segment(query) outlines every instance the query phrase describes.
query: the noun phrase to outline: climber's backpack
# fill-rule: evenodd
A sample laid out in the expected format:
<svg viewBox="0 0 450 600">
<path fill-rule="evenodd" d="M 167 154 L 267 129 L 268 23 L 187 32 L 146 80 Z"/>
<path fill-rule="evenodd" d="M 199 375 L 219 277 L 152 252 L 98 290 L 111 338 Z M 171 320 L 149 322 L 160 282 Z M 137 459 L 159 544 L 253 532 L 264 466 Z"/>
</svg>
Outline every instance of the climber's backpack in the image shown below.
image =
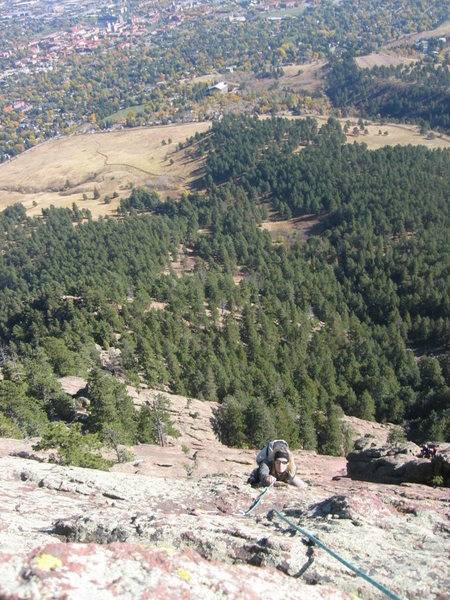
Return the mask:
<svg viewBox="0 0 450 600">
<path fill-rule="evenodd" d="M 265 460 L 270 463 L 273 462 L 275 453 L 278 451 L 289 452 L 289 448 L 288 443 L 284 440 L 275 440 L 266 445 L 265 447 L 260 450 L 256 457 L 256 461 L 258 465 Z"/>
</svg>

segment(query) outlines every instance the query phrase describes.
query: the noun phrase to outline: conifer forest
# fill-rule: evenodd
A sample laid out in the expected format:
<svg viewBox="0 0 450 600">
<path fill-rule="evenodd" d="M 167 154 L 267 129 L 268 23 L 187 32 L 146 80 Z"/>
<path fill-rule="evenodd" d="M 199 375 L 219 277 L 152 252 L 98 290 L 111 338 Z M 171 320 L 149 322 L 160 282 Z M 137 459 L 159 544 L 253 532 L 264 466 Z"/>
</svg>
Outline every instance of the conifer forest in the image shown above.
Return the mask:
<svg viewBox="0 0 450 600">
<path fill-rule="evenodd" d="M 105 437 L 113 432 L 122 443 L 151 440 L 151 416 L 143 411 L 136 415 L 122 383 L 100 369 L 96 346 L 121 348 L 120 376 L 127 380 L 210 401 L 219 401 L 215 426 L 221 440 L 232 446 L 258 446 L 273 435 L 287 439 L 291 445 L 338 455 L 346 437 L 341 421 L 343 413 L 367 419 L 408 425 L 408 435 L 415 440 L 446 440 L 449 435 L 449 376 L 448 213 L 450 152 L 400 145 L 370 152 L 363 144 L 346 144 L 339 122 L 331 118 L 320 129 L 314 119 L 291 120 L 230 116 L 213 125 L 211 131 L 188 140 L 185 149 L 190 155 L 206 155 L 205 169 L 197 188 L 177 201 L 161 198 L 154 192 L 137 188 L 120 206 L 118 217 L 92 220 L 88 211 L 51 208 L 39 218 L 28 218 L 21 204 L 5 209 L 0 216 L 0 328 L 3 380 L 0 384 L 1 431 L 3 435 L 40 435 L 51 421 L 72 422 L 76 416 L 72 399 L 61 391 L 57 378 L 75 374 L 87 376 L 92 412 L 84 425 L 87 432 Z M 262 225 L 274 211 L 282 219 L 307 219 L 311 226 L 275 241 Z M 176 273 L 170 265 L 193 257 L 192 267 Z"/>
</svg>

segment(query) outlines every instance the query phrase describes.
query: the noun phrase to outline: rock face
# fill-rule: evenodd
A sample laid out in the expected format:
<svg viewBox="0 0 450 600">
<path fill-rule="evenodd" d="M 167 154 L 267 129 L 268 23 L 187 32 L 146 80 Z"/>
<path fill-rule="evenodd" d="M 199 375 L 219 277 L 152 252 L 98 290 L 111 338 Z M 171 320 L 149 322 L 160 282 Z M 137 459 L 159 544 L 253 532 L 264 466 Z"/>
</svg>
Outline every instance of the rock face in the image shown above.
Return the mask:
<svg viewBox="0 0 450 600">
<path fill-rule="evenodd" d="M 300 476 L 310 484 L 306 491 L 284 486 L 270 489 L 247 517 L 243 515 L 263 492 L 245 483 L 254 463 L 255 453 L 226 448 L 206 434 L 203 439 L 188 428 L 183 435 L 184 442 L 165 448 L 141 445 L 134 448 L 136 461 L 115 466 L 111 473 L 37 462 L 31 453 L 17 456 L 17 452 L 31 450 L 24 441 L 0 440 L 0 530 L 2 542 L 0 553 L 0 599 L 28 599 L 195 598 L 267 598 L 305 599 L 382 598 L 383 594 L 322 549 L 308 544 L 308 538 L 273 514 L 275 507 L 291 521 L 401 597 L 444 599 L 450 592 L 448 580 L 449 523 L 448 489 L 412 484 L 390 485 L 353 481 L 346 476 L 345 459 L 322 456 L 307 452 L 294 453 Z M 190 427 L 207 427 L 207 419 L 193 418 Z"/>
<path fill-rule="evenodd" d="M 308 536 L 295 530 L 294 525 L 316 537 L 338 554 L 402 598 L 443 600 L 448 597 L 449 509 L 448 489 L 409 483 L 394 485 L 353 480 L 347 476 L 346 459 L 323 456 L 304 451 L 294 453 L 299 476 L 310 484 L 306 491 L 287 486 L 273 487 L 261 497 L 262 489 L 252 488 L 246 481 L 255 463 L 255 451 L 228 449 L 216 440 L 211 423 L 215 405 L 165 393 L 170 399 L 171 418 L 181 437 L 169 440 L 166 447 L 143 445 L 133 447 L 134 461 L 115 465 L 109 473 L 46 463 L 49 452 L 32 452 L 33 440 L 0 440 L 0 599 L 35 600 L 39 599 L 96 600 L 150 598 L 237 599 L 278 598 L 302 600 L 358 598 L 370 600 L 386 596 L 319 547 L 310 545 Z M 415 459 L 419 448 L 408 446 L 395 454 L 386 447 L 388 427 L 370 425 L 370 437 L 359 443 L 348 464 L 349 473 L 360 478 L 372 469 L 378 480 L 399 482 L 413 468 L 401 466 L 416 461 L 430 468 L 430 460 Z M 131 392 L 136 405 L 152 401 L 156 391 Z M 367 434 L 369 425 L 354 419 L 351 427 Z M 72 394 L 84 386 L 83 381 L 70 381 Z M 275 507 L 290 521 L 291 525 L 274 514 Z M 249 516 L 243 515 L 260 498 Z"/>
<path fill-rule="evenodd" d="M 432 460 L 420 457 L 420 447 L 411 442 L 390 444 L 381 442 L 370 436 L 366 436 L 355 442 L 355 451 L 348 455 L 347 471 L 350 478 L 383 483 L 397 483 L 407 482 L 429 484 L 435 476 L 441 476 L 444 484 L 448 484 L 450 473 L 450 447 L 447 443 L 440 445 L 438 455 Z"/>
</svg>

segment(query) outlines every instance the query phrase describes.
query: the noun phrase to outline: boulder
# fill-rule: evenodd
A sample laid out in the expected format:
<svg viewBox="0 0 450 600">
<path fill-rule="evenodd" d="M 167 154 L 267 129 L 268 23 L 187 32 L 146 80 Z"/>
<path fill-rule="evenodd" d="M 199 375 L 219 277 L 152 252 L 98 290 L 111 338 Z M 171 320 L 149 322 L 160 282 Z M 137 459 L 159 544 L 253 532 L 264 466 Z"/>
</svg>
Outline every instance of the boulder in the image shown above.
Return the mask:
<svg viewBox="0 0 450 600">
<path fill-rule="evenodd" d="M 384 443 L 370 436 L 365 436 L 355 442 L 355 450 L 347 456 L 347 475 L 353 479 L 383 483 L 401 483 L 405 482 L 427 484 L 431 484 L 435 481 L 435 477 L 440 475 L 443 479 L 442 483 L 447 485 L 450 472 L 449 453 L 448 444 L 439 449 L 437 456 L 432 459 L 420 457 L 421 451 L 420 447 L 411 442 L 397 443 Z"/>
<path fill-rule="evenodd" d="M 75 376 L 66 376 L 60 378 L 59 382 L 63 391 L 73 397 L 85 392 L 87 385 L 87 381 L 83 378 Z"/>
</svg>

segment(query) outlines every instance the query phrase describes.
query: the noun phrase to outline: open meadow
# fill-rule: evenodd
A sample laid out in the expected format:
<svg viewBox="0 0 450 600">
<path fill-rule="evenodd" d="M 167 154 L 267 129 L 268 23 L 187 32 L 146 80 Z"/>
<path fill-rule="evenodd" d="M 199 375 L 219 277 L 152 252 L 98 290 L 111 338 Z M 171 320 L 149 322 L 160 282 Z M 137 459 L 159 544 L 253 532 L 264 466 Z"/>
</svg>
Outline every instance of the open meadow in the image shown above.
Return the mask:
<svg viewBox="0 0 450 600">
<path fill-rule="evenodd" d="M 443 134 L 432 133 L 422 134 L 419 127 L 415 125 L 398 124 L 388 123 L 381 124 L 365 120 L 364 122 L 367 133 L 359 132 L 357 136 L 353 133 L 353 129 L 358 126 L 358 119 L 354 117 L 338 118 L 342 128 L 349 122 L 349 132 L 346 136 L 348 143 L 365 143 L 369 149 L 373 150 L 390 145 L 422 145 L 430 149 L 441 148 L 450 148 L 450 136 Z M 319 128 L 328 120 L 329 116 L 321 115 L 311 114 L 298 117 L 289 117 L 292 118 L 305 118 L 308 116 L 317 119 Z"/>
<path fill-rule="evenodd" d="M 278 81 L 278 86 L 281 90 L 284 86 L 298 92 L 302 90 L 312 93 L 318 90 L 323 83 L 323 75 L 322 70 L 326 63 L 326 61 L 315 61 L 312 63 L 283 66 L 283 74 Z"/>
<path fill-rule="evenodd" d="M 393 66 L 395 67 L 401 64 L 410 64 L 418 61 L 417 60 L 409 57 L 404 57 L 399 55 L 380 52 L 378 53 L 371 53 L 371 54 L 355 58 L 355 61 L 358 67 L 371 69 L 375 66 L 387 66 L 385 67 Z"/>
<path fill-rule="evenodd" d="M 71 207 L 74 202 L 81 208 L 88 208 L 95 219 L 101 215 L 113 214 L 121 198 L 127 197 L 133 187 L 147 186 L 159 192 L 163 196 L 178 196 L 189 186 L 193 173 L 200 167 L 195 161 L 187 160 L 183 151 L 177 151 L 177 145 L 196 133 L 206 131 L 211 124 L 205 122 L 147 128 L 127 129 L 101 133 L 77 135 L 51 140 L 32 149 L 12 160 L 0 165 L 0 210 L 18 201 L 24 205 L 29 215 L 41 214 L 41 209 L 53 205 L 59 207 Z"/>
</svg>

